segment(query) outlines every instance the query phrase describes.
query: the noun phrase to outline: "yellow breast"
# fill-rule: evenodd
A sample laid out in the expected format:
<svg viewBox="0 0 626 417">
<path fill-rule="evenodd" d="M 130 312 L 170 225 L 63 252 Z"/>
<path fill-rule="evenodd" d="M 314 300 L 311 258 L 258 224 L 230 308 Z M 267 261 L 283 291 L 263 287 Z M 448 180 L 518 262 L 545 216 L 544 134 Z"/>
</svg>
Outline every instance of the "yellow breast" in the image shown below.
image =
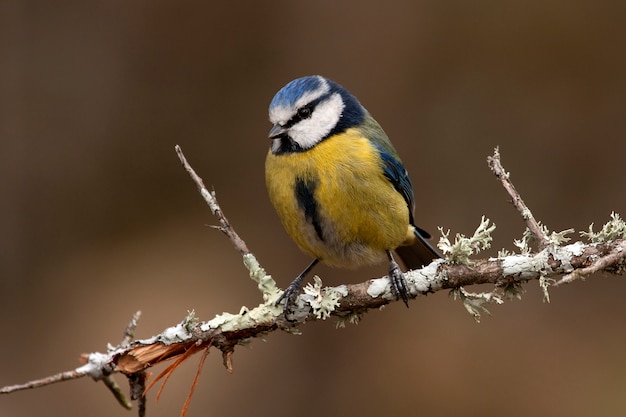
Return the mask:
<svg viewBox="0 0 626 417">
<path fill-rule="evenodd" d="M 409 219 L 409 209 L 403 198 L 384 176 L 381 161 L 376 148 L 355 129 L 350 129 L 343 133 L 324 140 L 311 149 L 303 152 L 275 155 L 270 151 L 266 160 L 266 182 L 270 199 L 276 209 L 287 232 L 302 250 L 330 265 L 348 267 L 369 264 L 387 259 L 384 251 L 396 249 L 406 238 Z M 296 183 L 303 182 L 316 185 L 311 189 L 318 222 L 317 229 L 305 215 L 305 211 L 296 197 Z"/>
</svg>

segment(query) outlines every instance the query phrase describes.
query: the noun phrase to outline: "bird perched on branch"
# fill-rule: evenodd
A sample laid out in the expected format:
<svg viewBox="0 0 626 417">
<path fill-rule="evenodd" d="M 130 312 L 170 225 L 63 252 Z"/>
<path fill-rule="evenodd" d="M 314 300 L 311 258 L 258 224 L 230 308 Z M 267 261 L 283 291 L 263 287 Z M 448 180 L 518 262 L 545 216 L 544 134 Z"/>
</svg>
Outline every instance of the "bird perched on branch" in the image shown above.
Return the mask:
<svg viewBox="0 0 626 417">
<path fill-rule="evenodd" d="M 408 307 L 409 290 L 403 274 L 392 253 L 396 252 L 408 269 L 420 268 L 441 256 L 426 239 L 430 237 L 428 233 L 414 225 L 413 214 L 415 203 L 411 180 L 396 151 L 384 131 L 357 99 L 339 84 L 321 76 L 309 76 L 293 80 L 276 93 L 269 106 L 269 118 L 273 126 L 268 134 L 271 142 L 265 165 L 266 183 L 270 198 L 287 232 L 300 249 L 315 258 L 292 282 L 277 302 L 285 301 L 285 316 L 301 291 L 303 279 L 319 261 L 337 267 L 356 267 L 389 261 L 389 275 L 394 291 Z"/>
</svg>

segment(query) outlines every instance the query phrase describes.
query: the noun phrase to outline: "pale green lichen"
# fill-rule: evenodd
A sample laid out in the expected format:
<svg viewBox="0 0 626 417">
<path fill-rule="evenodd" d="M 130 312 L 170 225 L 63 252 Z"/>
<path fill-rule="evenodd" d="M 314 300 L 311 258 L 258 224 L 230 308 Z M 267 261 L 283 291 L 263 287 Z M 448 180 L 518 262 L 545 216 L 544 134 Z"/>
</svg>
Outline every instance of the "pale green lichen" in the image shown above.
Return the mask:
<svg viewBox="0 0 626 417">
<path fill-rule="evenodd" d="M 519 249 L 521 254 L 523 255 L 527 255 L 531 252 L 531 248 L 530 243 L 533 239 L 533 235 L 527 227 L 522 236 L 522 239 L 520 240 L 515 239 L 513 243 Z"/>
<path fill-rule="evenodd" d="M 549 287 L 553 285 L 556 281 L 555 279 L 546 277 L 544 272 L 542 272 L 540 277 L 539 280 L 539 285 L 543 293 L 543 301 L 549 303 L 550 303 Z"/>
<path fill-rule="evenodd" d="M 583 242 L 579 241 L 568 245 L 560 247 L 559 250 L 554 250 L 550 251 L 550 256 L 556 261 L 560 263 L 560 267 L 559 269 L 567 275 L 575 272 L 575 269 L 571 262 L 574 257 L 580 256 L 584 253 L 586 246 Z M 593 262 L 597 255 L 592 255 L 588 257 L 588 260 Z"/>
<path fill-rule="evenodd" d="M 224 313 L 216 315 L 213 319 L 201 325 L 201 330 L 205 331 L 216 328 L 221 327 L 226 331 L 230 331 L 238 329 L 240 326 L 240 322 L 243 316 L 225 312 Z"/>
<path fill-rule="evenodd" d="M 619 213 L 611 212 L 611 220 L 604 225 L 601 230 L 597 233 L 593 231 L 593 222 L 589 227 L 589 232 L 580 232 L 580 235 L 589 239 L 593 243 L 604 243 L 619 239 L 626 239 L 626 223 L 620 217 Z"/>
<path fill-rule="evenodd" d="M 329 317 L 334 310 L 339 306 L 339 301 L 344 295 L 341 290 L 329 287 L 324 289 L 321 280 L 318 276 L 314 276 L 314 284 L 309 283 L 304 289 L 304 293 L 310 297 L 303 297 L 306 302 L 311 306 L 312 311 L 316 318 L 324 320 Z"/>
<path fill-rule="evenodd" d="M 346 323 L 356 325 L 360 322 L 366 310 L 355 310 L 346 315 L 338 317 L 336 324 L 336 328 L 345 328 Z"/>
<path fill-rule="evenodd" d="M 266 303 L 271 302 L 275 302 L 282 293 L 275 280 L 269 275 L 266 272 L 260 265 L 253 254 L 250 253 L 243 256 L 243 261 L 245 266 L 248 270 L 252 279 L 257 283 L 259 289 L 262 293 L 263 299 Z"/>
<path fill-rule="evenodd" d="M 523 287 L 521 282 L 515 281 L 514 282 L 508 283 L 502 288 L 504 296 L 507 300 L 516 299 L 521 300 L 522 296 L 526 291 Z"/>
<path fill-rule="evenodd" d="M 575 229 L 567 229 L 560 232 L 552 232 L 548 234 L 548 229 L 544 226 L 541 227 L 544 229 L 548 240 L 548 243 L 555 246 L 559 246 L 572 240 L 566 235 L 574 233 Z"/>
<path fill-rule="evenodd" d="M 470 256 L 490 247 L 492 239 L 491 234 L 496 228 L 495 224 L 490 224 L 490 220 L 483 216 L 480 224 L 472 237 L 466 237 L 462 234 L 456 234 L 454 243 L 450 242 L 449 237 L 450 231 L 444 232 L 442 227 L 438 227 L 442 235 L 439 242 L 438 246 L 442 251 L 446 259 L 453 263 L 460 264 L 471 265 Z"/>
<path fill-rule="evenodd" d="M 246 254 L 243 257 L 244 266 L 250 271 L 250 276 L 258 285 L 259 290 L 262 292 L 264 302 L 256 307 L 251 309 L 243 305 L 238 314 L 234 314 L 225 312 L 216 316 L 211 320 L 202 324 L 199 328 L 203 331 L 220 327 L 224 331 L 233 331 L 256 325 L 260 323 L 269 323 L 282 313 L 282 307 L 276 305 L 276 301 L 282 293 L 271 276 L 267 274 L 252 254 Z"/>
<path fill-rule="evenodd" d="M 478 323 L 480 323 L 481 313 L 486 313 L 487 315 L 491 315 L 485 305 L 490 303 L 501 304 L 504 302 L 496 290 L 491 292 L 473 293 L 467 291 L 462 287 L 454 289 L 450 293 L 454 300 L 460 299 L 468 312 L 475 320 Z"/>
<path fill-rule="evenodd" d="M 238 314 L 234 314 L 226 312 L 215 316 L 212 320 L 201 324 L 200 329 L 203 331 L 220 327 L 224 331 L 235 331 L 240 329 L 253 327 L 261 323 L 271 323 L 278 315 L 282 314 L 282 306 L 277 306 L 273 300 L 259 305 L 252 309 L 242 306 Z"/>
<path fill-rule="evenodd" d="M 188 311 L 188 315 L 185 318 L 181 324 L 186 331 L 190 333 L 197 325 L 199 321 L 195 314 L 195 310 L 192 309 L 191 311 Z"/>
<path fill-rule="evenodd" d="M 542 234 L 546 237 L 548 245 L 559 246 L 571 240 L 567 235 L 573 233 L 575 229 L 569 229 L 559 232 L 550 232 L 546 226 L 539 223 Z M 532 252 L 531 244 L 535 239 L 535 237 L 531 231 L 526 227 L 521 240 L 514 240 L 514 245 L 520 249 L 521 254 L 526 255 Z"/>
</svg>

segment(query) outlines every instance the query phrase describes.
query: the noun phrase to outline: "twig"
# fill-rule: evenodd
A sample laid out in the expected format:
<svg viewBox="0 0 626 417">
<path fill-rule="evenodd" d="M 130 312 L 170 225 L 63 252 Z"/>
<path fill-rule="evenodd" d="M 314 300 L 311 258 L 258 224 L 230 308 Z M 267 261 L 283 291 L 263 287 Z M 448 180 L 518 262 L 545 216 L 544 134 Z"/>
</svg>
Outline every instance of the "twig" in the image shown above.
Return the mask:
<svg viewBox="0 0 626 417">
<path fill-rule="evenodd" d="M 500 157 L 499 148 L 495 147 L 493 156 L 487 158 L 488 164 L 493 173 L 500 179 L 501 183 L 512 199 L 513 204 L 519 212 L 524 220 L 529 230 L 537 241 L 537 242 L 540 251 L 549 245 L 549 242 L 539 223 L 535 219 L 530 210 L 525 204 L 510 179 L 510 173 L 505 171 L 501 164 Z"/>
<path fill-rule="evenodd" d="M 128 346 L 134 339 L 134 334 L 139 320 L 141 316 L 141 311 L 137 311 L 131 319 L 129 323 L 124 331 L 124 335 L 122 341 L 120 342 L 120 346 Z"/>
<path fill-rule="evenodd" d="M 570 283 L 578 279 L 582 279 L 593 273 L 608 269 L 609 268 L 618 266 L 624 262 L 626 246 L 616 246 L 612 251 L 612 252 L 598 259 L 589 266 L 575 270 L 565 275 L 558 281 L 554 285 L 556 286 Z"/>
<path fill-rule="evenodd" d="M 111 391 L 115 398 L 121 406 L 128 410 L 132 409 L 132 404 L 126 397 L 119 386 L 111 376 L 105 374 L 101 379 L 107 388 Z M 141 316 L 141 311 L 137 311 L 132 317 L 124 331 L 123 337 L 119 345 L 121 347 L 128 347 L 134 339 L 134 334 L 139 320 Z M 137 398 L 133 398 L 133 393 L 137 388 L 134 384 L 135 379 L 129 379 L 129 383 L 131 388 L 131 400 Z M 145 404 L 142 408 L 140 405 L 140 417 L 143 409 L 145 414 Z"/>
<path fill-rule="evenodd" d="M 249 254 L 250 252 L 245 243 L 235 231 L 223 213 L 216 200 L 215 192 L 213 191 L 209 192 L 205 186 L 201 177 L 196 174 L 196 173 L 187 161 L 179 145 L 175 145 L 175 150 L 183 166 L 197 186 L 200 193 L 210 208 L 213 214 L 218 220 L 221 225 L 217 228 L 221 231 L 229 238 L 237 250 L 243 255 Z"/>
<path fill-rule="evenodd" d="M 18 391 L 50 385 L 54 383 L 81 378 L 87 375 L 85 372 L 81 372 L 79 367 L 75 370 L 63 372 L 43 378 L 35 380 L 33 380 L 23 384 L 17 384 L 0 388 L 0 394 L 6 394 Z"/>
<path fill-rule="evenodd" d="M 119 386 L 112 377 L 111 375 L 107 375 L 102 378 L 102 380 L 106 387 L 111 391 L 115 398 L 118 402 L 123 407 L 128 410 L 132 409 L 132 404 L 128 400 L 124 394 Z"/>
<path fill-rule="evenodd" d="M 137 401 L 138 415 L 140 417 L 144 417 L 146 413 L 146 396 L 144 395 L 145 391 L 147 374 L 143 371 L 128 375 L 130 390 L 130 397 L 132 401 Z"/>
</svg>

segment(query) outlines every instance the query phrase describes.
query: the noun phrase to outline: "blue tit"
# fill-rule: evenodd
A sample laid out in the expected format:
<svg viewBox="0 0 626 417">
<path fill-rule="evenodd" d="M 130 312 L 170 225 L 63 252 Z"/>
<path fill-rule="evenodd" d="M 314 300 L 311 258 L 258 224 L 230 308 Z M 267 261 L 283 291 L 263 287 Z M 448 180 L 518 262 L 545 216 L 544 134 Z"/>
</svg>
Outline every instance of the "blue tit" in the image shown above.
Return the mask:
<svg viewBox="0 0 626 417">
<path fill-rule="evenodd" d="M 319 261 L 334 267 L 357 267 L 388 261 L 389 275 L 394 291 L 408 307 L 409 290 L 405 279 L 392 253 L 394 250 L 408 269 L 420 268 L 441 256 L 426 239 L 430 237 L 428 233 L 414 225 L 413 214 L 415 203 L 411 180 L 396 151 L 381 127 L 355 97 L 340 85 L 322 76 L 308 76 L 293 80 L 276 93 L 269 106 L 269 118 L 273 126 L 269 133 L 271 144 L 266 159 L 265 171 L 268 194 L 287 232 L 300 249 L 314 258 L 308 267 L 290 284 L 277 303 L 285 300 L 284 310 L 286 315 L 302 289 L 302 280 Z"/>
</svg>

